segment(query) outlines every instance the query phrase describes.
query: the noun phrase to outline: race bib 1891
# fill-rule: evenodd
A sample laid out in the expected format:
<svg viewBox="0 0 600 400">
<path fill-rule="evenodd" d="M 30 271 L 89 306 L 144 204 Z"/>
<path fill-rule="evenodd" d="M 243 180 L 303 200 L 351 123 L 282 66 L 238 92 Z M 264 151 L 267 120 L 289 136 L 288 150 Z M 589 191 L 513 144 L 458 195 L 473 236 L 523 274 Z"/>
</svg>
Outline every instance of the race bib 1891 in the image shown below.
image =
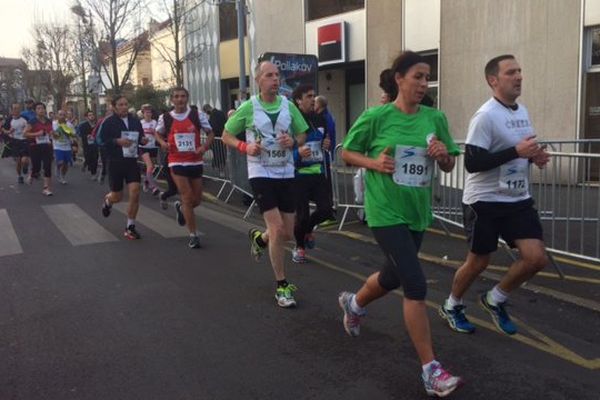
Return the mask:
<svg viewBox="0 0 600 400">
<path fill-rule="evenodd" d="M 178 152 L 194 152 L 196 149 L 195 137 L 195 133 L 175 133 L 174 138 L 175 144 Z"/>
<path fill-rule="evenodd" d="M 427 149 L 419 147 L 397 145 L 395 153 L 395 171 L 393 175 L 394 182 L 399 185 L 415 187 L 425 187 L 430 185 L 434 167 L 433 160 L 427 154 Z"/>
</svg>

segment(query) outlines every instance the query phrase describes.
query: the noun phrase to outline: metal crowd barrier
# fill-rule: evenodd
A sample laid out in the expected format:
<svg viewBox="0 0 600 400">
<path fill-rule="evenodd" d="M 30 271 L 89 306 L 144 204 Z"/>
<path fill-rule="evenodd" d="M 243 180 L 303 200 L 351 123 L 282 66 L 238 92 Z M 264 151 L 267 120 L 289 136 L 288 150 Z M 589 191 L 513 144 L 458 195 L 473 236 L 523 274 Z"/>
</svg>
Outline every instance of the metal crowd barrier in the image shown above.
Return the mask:
<svg viewBox="0 0 600 400">
<path fill-rule="evenodd" d="M 565 140 L 541 142 L 548 145 L 551 161 L 543 170 L 532 165 L 530 176 L 530 191 L 535 201 L 544 229 L 545 243 L 550 254 L 558 254 L 589 261 L 600 262 L 600 155 L 594 147 L 600 145 L 600 140 Z M 462 195 L 465 178 L 464 159 L 462 153 L 457 159 L 456 166 L 450 173 L 436 171 L 433 188 L 433 209 L 434 215 L 448 233 L 447 224 L 462 228 Z M 587 152 L 553 151 L 556 149 L 583 150 Z"/>
<path fill-rule="evenodd" d="M 228 184 L 231 184 L 230 172 L 228 166 L 228 153 L 226 145 L 223 142 L 221 137 L 215 137 L 210 149 L 204 154 L 203 158 L 204 162 L 203 173 L 203 177 L 211 180 L 217 182 L 220 186 L 218 191 L 215 197 L 220 198 Z M 204 143 L 206 139 L 206 134 L 202 132 L 202 142 Z"/>
</svg>

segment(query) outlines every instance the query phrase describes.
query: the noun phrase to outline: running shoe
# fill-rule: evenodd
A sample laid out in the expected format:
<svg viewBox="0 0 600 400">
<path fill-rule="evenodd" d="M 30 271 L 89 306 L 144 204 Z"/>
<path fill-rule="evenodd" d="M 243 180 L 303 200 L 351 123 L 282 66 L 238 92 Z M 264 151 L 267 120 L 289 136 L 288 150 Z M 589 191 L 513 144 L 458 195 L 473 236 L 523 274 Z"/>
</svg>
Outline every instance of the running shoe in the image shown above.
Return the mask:
<svg viewBox="0 0 600 400">
<path fill-rule="evenodd" d="M 457 305 L 451 309 L 447 309 L 445 305 L 441 305 L 438 312 L 441 317 L 448 322 L 449 327 L 455 331 L 463 333 L 473 333 L 475 330 L 475 326 L 470 323 L 466 317 L 465 312 L 465 305 Z"/>
<path fill-rule="evenodd" d="M 135 225 L 130 225 L 125 229 L 124 233 L 124 237 L 125 237 L 128 239 L 133 240 L 140 239 L 141 237 L 139 233 L 137 231 L 135 227 Z"/>
<path fill-rule="evenodd" d="M 312 233 L 310 233 L 305 236 L 305 247 L 309 249 L 314 249 L 315 245 L 315 241 L 314 234 Z"/>
<path fill-rule="evenodd" d="M 264 252 L 264 248 L 258 244 L 257 239 L 263 234 L 257 228 L 253 228 L 249 230 L 250 249 L 251 253 L 255 261 L 259 261 L 261 257 Z"/>
<path fill-rule="evenodd" d="M 20 184 L 24 184 L 24 180 L 23 176 L 18 176 L 18 183 Z"/>
<path fill-rule="evenodd" d="M 61 175 L 60 182 L 61 184 L 66 185 L 67 183 L 66 179 L 62 176 Z"/>
<path fill-rule="evenodd" d="M 193 249 L 197 249 L 202 247 L 201 246 L 198 236 L 194 235 L 195 236 L 190 236 L 189 242 L 188 243 L 188 247 Z"/>
<path fill-rule="evenodd" d="M 159 196 L 159 201 L 160 207 L 164 210 L 166 210 L 168 208 L 168 204 L 166 199 L 164 196 L 165 192 L 160 192 L 158 198 Z"/>
<path fill-rule="evenodd" d="M 102 207 L 102 214 L 104 217 L 108 217 L 110 215 L 112 206 L 109 202 L 105 200 Z"/>
<path fill-rule="evenodd" d="M 33 177 L 30 175 L 29 174 L 26 181 L 28 185 L 32 185 L 33 181 Z"/>
<path fill-rule="evenodd" d="M 182 206 L 180 201 L 176 201 L 174 204 L 176 213 L 176 221 L 180 226 L 184 226 L 186 222 L 185 223 L 185 218 L 181 210 L 181 206 Z"/>
<path fill-rule="evenodd" d="M 360 335 L 360 318 L 366 314 L 365 312 L 358 314 L 352 311 L 350 304 L 354 295 L 356 294 L 349 292 L 341 292 L 338 298 L 338 302 L 344 314 L 343 317 L 343 324 L 344 328 L 348 335 L 355 337 Z"/>
<path fill-rule="evenodd" d="M 161 193 L 159 188 L 155 187 L 152 190 L 152 195 L 154 196 L 158 196 L 160 192 Z"/>
<path fill-rule="evenodd" d="M 277 300 L 277 303 L 280 307 L 285 308 L 295 307 L 297 304 L 292 292 L 296 291 L 297 287 L 293 284 L 289 284 L 284 287 L 281 286 L 276 289 L 275 299 Z"/>
<path fill-rule="evenodd" d="M 305 250 L 305 249 L 299 247 L 295 247 L 292 251 L 292 261 L 295 263 L 306 263 Z"/>
<path fill-rule="evenodd" d="M 51 196 L 53 195 L 52 191 L 51 191 L 46 187 L 45 187 L 42 192 L 43 195 L 47 196 Z"/>
<path fill-rule="evenodd" d="M 428 371 L 422 373 L 422 378 L 426 391 L 429 396 L 445 397 L 451 393 L 462 385 L 462 380 L 460 377 L 451 375 L 450 373 L 442 368 L 441 364 L 436 362 L 431 366 L 430 366 Z"/>
<path fill-rule="evenodd" d="M 505 309 L 505 303 L 499 303 L 495 306 L 491 305 L 487 300 L 487 293 L 484 293 L 480 298 L 480 304 L 482 308 L 490 314 L 495 325 L 501 332 L 511 336 L 517 332 L 517 328 L 511 320 L 508 314 Z"/>
</svg>

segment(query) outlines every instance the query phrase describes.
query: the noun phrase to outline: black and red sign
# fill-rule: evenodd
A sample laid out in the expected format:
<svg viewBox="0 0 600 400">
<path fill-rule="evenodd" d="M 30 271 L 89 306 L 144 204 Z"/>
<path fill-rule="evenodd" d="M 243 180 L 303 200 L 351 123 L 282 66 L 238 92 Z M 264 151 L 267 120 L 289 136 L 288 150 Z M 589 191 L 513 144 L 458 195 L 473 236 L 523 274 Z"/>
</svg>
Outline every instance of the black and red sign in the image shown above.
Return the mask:
<svg viewBox="0 0 600 400">
<path fill-rule="evenodd" d="M 337 22 L 318 27 L 317 31 L 318 51 L 319 65 L 325 65 L 345 62 L 346 55 L 345 42 L 345 22 Z"/>
</svg>

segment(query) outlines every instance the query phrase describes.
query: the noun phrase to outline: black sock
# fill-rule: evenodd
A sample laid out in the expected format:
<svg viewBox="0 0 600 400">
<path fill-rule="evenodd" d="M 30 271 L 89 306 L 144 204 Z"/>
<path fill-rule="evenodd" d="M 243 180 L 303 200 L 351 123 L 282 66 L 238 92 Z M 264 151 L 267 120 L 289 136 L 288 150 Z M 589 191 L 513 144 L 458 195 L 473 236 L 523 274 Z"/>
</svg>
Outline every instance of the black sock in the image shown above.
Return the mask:
<svg viewBox="0 0 600 400">
<path fill-rule="evenodd" d="M 262 234 L 258 236 L 257 235 L 256 242 L 261 248 L 263 248 L 267 247 L 267 243 L 263 240 L 262 235 Z"/>
<path fill-rule="evenodd" d="M 279 287 L 283 287 L 284 288 L 288 286 L 288 283 L 286 279 L 282 279 L 284 280 L 279 280 L 278 279 L 277 284 L 278 289 Z"/>
</svg>

